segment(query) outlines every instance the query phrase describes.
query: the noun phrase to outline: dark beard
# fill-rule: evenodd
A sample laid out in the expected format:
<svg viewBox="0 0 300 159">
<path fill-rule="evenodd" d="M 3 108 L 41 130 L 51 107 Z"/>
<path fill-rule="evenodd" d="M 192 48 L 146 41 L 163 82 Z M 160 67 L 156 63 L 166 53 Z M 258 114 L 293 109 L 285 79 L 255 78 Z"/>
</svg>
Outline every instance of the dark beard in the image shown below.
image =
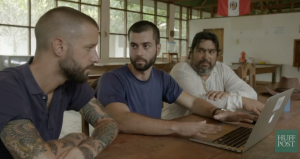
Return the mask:
<svg viewBox="0 0 300 159">
<path fill-rule="evenodd" d="M 194 64 L 194 62 L 193 60 L 191 66 L 197 74 L 201 76 L 204 75 L 209 75 L 213 69 L 215 65 L 211 65 L 213 64 L 209 61 L 205 59 L 204 59 L 200 61 L 199 62 Z M 209 67 L 208 68 L 204 68 L 200 66 L 205 62 L 208 62 L 209 63 Z"/>
<path fill-rule="evenodd" d="M 91 65 L 84 68 L 79 65 L 74 59 L 72 55 L 73 55 L 73 53 L 71 49 L 67 52 L 67 56 L 64 59 L 59 62 L 59 66 L 61 70 L 63 76 L 67 79 L 75 82 L 80 84 L 85 82 L 88 80 L 88 76 L 87 72 L 86 75 L 84 72 L 85 70 L 94 66 L 94 64 Z"/>
<path fill-rule="evenodd" d="M 134 59 L 134 60 L 130 57 L 131 64 L 132 64 L 134 68 L 138 71 L 142 71 L 140 72 L 148 70 L 155 62 L 156 60 L 157 52 L 154 57 L 147 62 L 148 61 L 139 56 Z M 146 63 L 143 65 L 139 65 L 135 62 L 139 60 L 142 60 Z"/>
</svg>

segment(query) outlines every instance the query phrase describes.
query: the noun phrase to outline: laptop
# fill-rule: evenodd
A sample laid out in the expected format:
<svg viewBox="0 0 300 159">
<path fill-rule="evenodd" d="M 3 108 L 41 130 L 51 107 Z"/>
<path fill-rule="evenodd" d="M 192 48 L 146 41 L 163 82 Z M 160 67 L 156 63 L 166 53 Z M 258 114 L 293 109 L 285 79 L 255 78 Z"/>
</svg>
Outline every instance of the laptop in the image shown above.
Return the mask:
<svg viewBox="0 0 300 159">
<path fill-rule="evenodd" d="M 232 151 L 241 153 L 246 151 L 261 140 L 271 133 L 276 125 L 294 89 L 293 88 L 279 94 L 273 96 L 268 99 L 265 105 L 265 107 L 255 124 L 254 127 L 251 127 L 250 124 L 239 124 L 239 125 L 231 123 L 221 122 L 217 124 L 222 125 L 222 130 L 216 134 L 209 135 L 205 138 L 200 137 L 198 138 L 190 138 L 191 141 L 197 142 L 205 144 L 212 146 L 221 148 Z"/>
</svg>

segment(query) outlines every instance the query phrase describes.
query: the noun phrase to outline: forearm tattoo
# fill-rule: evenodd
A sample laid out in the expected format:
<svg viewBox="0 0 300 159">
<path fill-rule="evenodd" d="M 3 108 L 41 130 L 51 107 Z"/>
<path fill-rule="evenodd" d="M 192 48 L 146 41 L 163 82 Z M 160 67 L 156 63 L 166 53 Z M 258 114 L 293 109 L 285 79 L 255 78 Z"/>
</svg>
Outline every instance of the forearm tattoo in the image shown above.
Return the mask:
<svg viewBox="0 0 300 159">
<path fill-rule="evenodd" d="M 91 138 L 85 141 L 80 147 L 80 149 L 83 153 L 86 158 L 88 157 L 92 158 L 95 157 L 91 149 L 93 149 L 98 153 L 110 144 L 114 139 L 117 134 L 117 130 L 118 131 L 116 122 L 111 120 L 104 120 L 106 121 L 102 121 L 94 130 Z"/>
<path fill-rule="evenodd" d="M 104 110 L 104 108 L 99 101 L 95 98 L 93 98 L 89 103 L 82 108 L 81 113 L 84 116 L 85 120 L 95 127 L 91 138 L 85 141 L 80 145 L 80 149 L 83 153 L 86 159 L 95 157 L 94 154 L 98 153 L 106 147 L 113 141 L 116 136 L 118 132 L 118 129 L 117 124 Z M 101 111 L 97 110 L 99 107 Z M 105 119 L 103 120 L 100 119 Z"/>
<path fill-rule="evenodd" d="M 39 133 L 31 122 L 30 120 L 15 120 L 10 122 L 5 126 L 1 132 L 0 136 L 2 141 L 15 159 L 32 159 L 33 157 L 37 157 L 41 154 L 47 151 L 47 145 L 49 151 L 56 156 L 58 155 L 58 151 L 62 148 L 73 147 L 78 146 L 82 141 L 83 137 L 78 134 L 74 133 L 75 134 L 69 134 L 60 140 L 56 140 L 50 141 L 46 143 L 41 137 Z"/>
<path fill-rule="evenodd" d="M 85 147 L 80 147 L 80 151 L 81 150 L 83 154 L 85 159 L 93 159 L 94 157 L 93 153 L 92 152 L 89 148 Z"/>
<path fill-rule="evenodd" d="M 97 99 L 93 98 L 89 103 L 82 108 L 81 113 L 84 117 L 86 121 L 90 123 L 91 125 L 95 126 L 95 125 L 99 119 L 111 118 L 108 114 L 104 112 L 104 108 L 101 104 Z M 102 113 L 97 112 L 95 108 L 96 108 L 99 107 L 101 109 Z"/>
<path fill-rule="evenodd" d="M 37 156 L 46 151 L 45 144 L 45 143 L 41 138 L 39 133 L 35 128 L 31 122 L 32 121 L 26 120 L 13 120 L 15 121 L 10 121 L 3 129 L 1 132 L 0 136 L 7 149 L 8 149 L 15 159 L 30 159 Z M 52 152 L 56 150 L 54 148 Z"/>
<path fill-rule="evenodd" d="M 49 143 L 48 141 L 48 145 L 52 153 L 56 156 L 57 154 L 57 150 L 58 152 L 57 148 L 58 150 L 57 146 L 54 141 L 50 141 Z"/>
<path fill-rule="evenodd" d="M 100 143 L 98 147 L 98 152 L 101 149 L 103 149 L 109 145 L 114 139 L 117 134 L 118 128 L 117 129 L 117 124 L 115 122 L 107 121 L 103 121 L 103 122 L 99 127 L 95 128 L 92 134 L 92 137 L 98 140 L 100 140 Z"/>
</svg>

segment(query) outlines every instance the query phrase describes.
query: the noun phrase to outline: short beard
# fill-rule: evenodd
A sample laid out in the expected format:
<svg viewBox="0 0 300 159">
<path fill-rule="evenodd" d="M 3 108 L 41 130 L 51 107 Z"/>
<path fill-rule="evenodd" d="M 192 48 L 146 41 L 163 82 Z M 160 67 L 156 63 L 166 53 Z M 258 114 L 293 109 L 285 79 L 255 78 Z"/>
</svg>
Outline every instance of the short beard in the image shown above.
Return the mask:
<svg viewBox="0 0 300 159">
<path fill-rule="evenodd" d="M 210 75 L 215 65 L 211 65 L 213 64 L 209 61 L 205 59 L 201 60 L 197 63 L 195 63 L 195 62 L 192 58 L 191 60 L 191 64 L 190 64 L 191 66 L 198 75 L 203 76 Z M 205 68 L 201 67 L 201 64 L 205 63 L 203 62 L 207 62 L 209 63 L 209 67 L 207 68 Z"/>
<path fill-rule="evenodd" d="M 73 52 L 72 47 L 70 47 L 67 53 L 66 57 L 59 62 L 59 66 L 62 74 L 66 79 L 73 81 L 80 84 L 86 82 L 88 79 L 88 73 L 84 73 L 86 69 L 91 68 L 95 65 L 93 64 L 88 66 L 84 68 L 79 65 L 75 60 L 73 57 Z"/>
<path fill-rule="evenodd" d="M 134 68 L 138 71 L 141 71 L 142 72 L 147 70 L 154 64 L 156 60 L 157 52 L 156 52 L 154 57 L 149 60 L 149 62 L 147 62 L 147 60 L 139 56 L 138 56 L 134 59 L 133 60 L 130 56 L 131 65 L 132 64 Z M 135 62 L 139 60 L 142 60 L 146 63 L 143 65 L 139 65 Z"/>
</svg>

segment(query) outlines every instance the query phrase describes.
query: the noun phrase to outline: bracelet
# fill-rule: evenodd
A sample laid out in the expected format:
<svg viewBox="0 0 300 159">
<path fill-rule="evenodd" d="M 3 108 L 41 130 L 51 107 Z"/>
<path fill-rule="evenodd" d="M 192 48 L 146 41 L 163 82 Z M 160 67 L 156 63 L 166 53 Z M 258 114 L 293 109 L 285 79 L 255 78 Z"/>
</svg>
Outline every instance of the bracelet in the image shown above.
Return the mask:
<svg viewBox="0 0 300 159">
<path fill-rule="evenodd" d="M 220 108 L 215 108 L 212 113 L 212 118 L 214 116 L 217 110 L 226 111 L 226 109 Z"/>
</svg>

